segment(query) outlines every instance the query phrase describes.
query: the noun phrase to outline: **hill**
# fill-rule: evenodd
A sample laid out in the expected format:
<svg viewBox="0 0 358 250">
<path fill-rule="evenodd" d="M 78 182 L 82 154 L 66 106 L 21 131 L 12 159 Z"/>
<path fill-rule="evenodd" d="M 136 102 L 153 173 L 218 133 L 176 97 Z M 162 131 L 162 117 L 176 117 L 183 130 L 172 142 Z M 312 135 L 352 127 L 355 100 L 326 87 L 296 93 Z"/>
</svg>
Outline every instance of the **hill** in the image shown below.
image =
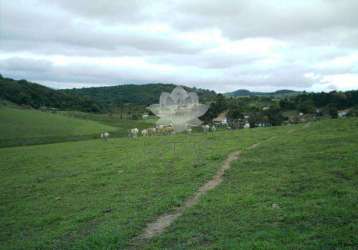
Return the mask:
<svg viewBox="0 0 358 250">
<path fill-rule="evenodd" d="M 24 80 L 15 80 L 10 78 L 6 78 L 0 75 L 0 100 L 7 101 L 20 105 L 29 106 L 36 109 L 42 108 L 47 109 L 73 110 L 85 112 L 116 112 L 119 107 L 121 113 L 137 114 L 141 114 L 145 112 L 144 107 L 158 102 L 161 92 L 170 92 L 177 86 L 173 84 L 164 84 L 158 83 L 138 85 L 133 84 L 112 86 L 55 90 L 42 85 Z M 184 86 L 187 91 L 195 91 L 199 96 L 201 102 L 211 102 L 216 98 L 216 92 L 203 89 L 191 88 Z"/>
<path fill-rule="evenodd" d="M 248 90 L 244 89 L 240 89 L 232 92 L 225 93 L 226 96 L 239 97 L 258 96 L 274 97 L 279 98 L 283 97 L 294 96 L 299 94 L 303 92 L 301 92 L 290 90 L 278 90 L 274 92 L 252 92 Z"/>
<path fill-rule="evenodd" d="M 207 134 L 162 136 L 112 139 L 107 142 L 96 140 L 0 149 L 0 187 L 2 191 L 0 211 L 0 241 L 3 249 L 164 249 L 168 248 L 195 249 L 353 249 L 358 245 L 357 180 L 358 120 L 354 118 L 325 120 L 304 125 L 225 131 Z M 221 184 L 198 199 L 198 204 L 184 211 L 163 233 L 152 239 L 141 241 L 135 237 L 142 233 L 147 224 L 156 220 L 160 215 L 175 211 L 202 186 L 214 177 L 229 153 L 237 150 L 241 152 L 239 158 L 233 161 L 231 168 L 226 170 Z"/>
<path fill-rule="evenodd" d="M 0 106 L 0 147 L 11 146 L 34 144 L 39 144 L 57 142 L 72 140 L 86 139 L 98 137 L 99 133 L 105 131 L 115 131 L 116 129 L 111 126 L 102 124 L 98 122 L 70 117 L 58 114 L 53 114 L 49 112 L 44 112 L 28 109 L 21 109 L 10 107 Z"/>
<path fill-rule="evenodd" d="M 166 92 L 170 92 L 177 86 L 172 84 L 152 83 L 154 84 L 149 84 L 137 85 L 133 84 L 102 87 L 97 87 L 74 89 L 70 89 L 62 90 L 63 94 L 64 93 L 74 94 L 83 96 L 88 97 L 102 105 L 109 106 L 113 105 L 130 104 L 141 105 L 146 106 L 158 102 L 161 93 L 165 91 Z M 207 102 L 213 100 L 217 94 L 213 91 L 203 89 L 191 88 L 183 86 L 188 91 L 195 91 L 198 95 L 201 102 Z"/>
<path fill-rule="evenodd" d="M 93 101 L 86 97 L 81 96 L 70 93 L 66 93 L 49 88 L 42 85 L 26 81 L 27 80 L 14 80 L 9 78 L 5 78 L 0 75 L 0 99 L 12 102 L 16 104 L 21 105 L 30 106 L 34 108 L 55 108 L 63 110 L 78 110 L 88 112 L 99 112 L 104 108 L 97 104 Z"/>
</svg>

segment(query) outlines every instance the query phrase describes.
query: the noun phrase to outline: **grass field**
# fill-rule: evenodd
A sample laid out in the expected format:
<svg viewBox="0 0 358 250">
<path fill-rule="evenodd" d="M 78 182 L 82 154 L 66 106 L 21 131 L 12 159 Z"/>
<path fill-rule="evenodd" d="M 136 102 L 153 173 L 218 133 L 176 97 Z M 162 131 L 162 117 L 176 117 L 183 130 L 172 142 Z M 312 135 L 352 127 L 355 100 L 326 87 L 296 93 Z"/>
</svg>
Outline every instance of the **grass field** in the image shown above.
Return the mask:
<svg viewBox="0 0 358 250">
<path fill-rule="evenodd" d="M 117 128 L 113 136 L 120 137 L 128 137 L 128 130 L 135 128 L 142 130 L 150 127 L 154 127 L 157 119 L 153 118 L 145 119 L 134 120 L 128 119 L 121 119 L 120 114 L 101 114 L 87 113 L 75 111 L 63 111 L 62 113 L 67 116 L 88 120 L 92 121 L 96 121 L 109 126 Z"/>
<path fill-rule="evenodd" d="M 202 248 L 223 249 L 352 249 L 358 245 L 358 206 L 358 153 L 358 119 L 353 119 L 319 121 L 308 126 L 302 125 L 217 132 L 206 135 L 199 133 L 191 135 L 160 136 L 148 138 L 118 138 L 107 141 L 93 140 L 0 149 L 0 187 L 1 191 L 0 214 L 0 244 L 3 249 L 46 249 L 50 248 L 69 249 L 115 249 L 133 246 L 142 249 L 198 249 Z M 203 197 L 199 204 L 188 210 L 162 235 L 139 245 L 132 239 L 142 232 L 145 225 L 160 215 L 177 207 L 215 174 L 228 153 L 239 149 L 243 150 L 240 158 L 225 175 L 223 183 Z M 257 148 L 247 151 L 248 146 L 261 141 Z"/>
<path fill-rule="evenodd" d="M 99 133 L 105 131 L 115 131 L 117 128 L 94 121 L 73 118 L 67 116 L 34 110 L 0 106 L 0 147 L 33 144 L 39 144 L 57 142 L 69 140 L 77 140 L 98 137 Z"/>
<path fill-rule="evenodd" d="M 355 120 L 328 120 L 313 124 L 305 129 L 299 129 L 288 135 L 278 136 L 268 143 L 264 143 L 252 151 L 245 151 L 226 176 L 225 182 L 215 190 L 205 197 L 199 205 L 189 211 L 172 226 L 167 233 L 151 241 L 147 249 L 169 247 L 186 249 L 190 248 L 237 249 L 357 249 L 358 243 L 358 119 Z"/>
</svg>

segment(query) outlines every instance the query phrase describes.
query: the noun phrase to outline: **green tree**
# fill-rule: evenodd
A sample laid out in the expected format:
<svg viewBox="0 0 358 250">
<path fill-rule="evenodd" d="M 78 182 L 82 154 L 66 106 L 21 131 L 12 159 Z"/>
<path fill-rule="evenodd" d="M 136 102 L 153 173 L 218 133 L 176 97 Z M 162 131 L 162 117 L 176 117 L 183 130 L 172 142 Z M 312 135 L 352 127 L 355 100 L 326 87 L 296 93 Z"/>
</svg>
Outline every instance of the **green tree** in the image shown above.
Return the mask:
<svg viewBox="0 0 358 250">
<path fill-rule="evenodd" d="M 328 110 L 329 114 L 331 117 L 331 118 L 335 119 L 338 118 L 338 110 L 336 104 L 329 104 L 328 106 Z"/>
<path fill-rule="evenodd" d="M 316 108 L 312 100 L 307 100 L 303 102 L 298 105 L 298 109 L 300 112 L 307 113 L 315 113 L 316 109 Z"/>
</svg>

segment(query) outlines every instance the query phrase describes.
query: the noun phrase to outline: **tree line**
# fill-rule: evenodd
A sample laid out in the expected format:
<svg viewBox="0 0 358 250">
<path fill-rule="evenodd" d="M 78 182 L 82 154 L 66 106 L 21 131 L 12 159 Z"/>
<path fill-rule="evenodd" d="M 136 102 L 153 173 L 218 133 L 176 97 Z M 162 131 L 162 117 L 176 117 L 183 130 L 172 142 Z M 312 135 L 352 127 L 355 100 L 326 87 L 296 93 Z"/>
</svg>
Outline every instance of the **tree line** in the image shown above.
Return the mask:
<svg viewBox="0 0 358 250">
<path fill-rule="evenodd" d="M 69 93 L 65 93 L 34 83 L 23 80 L 14 80 L 10 78 L 6 78 L 0 75 L 0 99 L 6 100 L 21 106 L 28 106 L 37 109 L 49 109 L 72 110 L 76 110 L 86 112 L 100 112 L 106 110 L 103 106 L 90 99 L 89 98 Z"/>
<path fill-rule="evenodd" d="M 221 94 L 217 95 L 214 102 L 211 103 L 208 112 L 200 118 L 205 122 L 209 123 L 222 112 L 226 112 L 226 117 L 230 123 L 241 127 L 244 122 L 248 122 L 252 128 L 259 125 L 272 126 L 280 125 L 285 122 L 294 122 L 300 117 L 290 117 L 285 114 L 289 111 L 295 111 L 301 115 L 309 116 L 314 118 L 318 118 L 322 116 L 329 116 L 337 119 L 339 110 L 348 109 L 347 116 L 358 116 L 358 91 L 348 91 L 344 92 L 334 91 L 328 93 L 323 92 L 319 93 L 308 93 L 304 92 L 295 96 L 291 96 L 280 98 L 276 98 L 261 96 L 237 97 L 227 97 Z"/>
</svg>

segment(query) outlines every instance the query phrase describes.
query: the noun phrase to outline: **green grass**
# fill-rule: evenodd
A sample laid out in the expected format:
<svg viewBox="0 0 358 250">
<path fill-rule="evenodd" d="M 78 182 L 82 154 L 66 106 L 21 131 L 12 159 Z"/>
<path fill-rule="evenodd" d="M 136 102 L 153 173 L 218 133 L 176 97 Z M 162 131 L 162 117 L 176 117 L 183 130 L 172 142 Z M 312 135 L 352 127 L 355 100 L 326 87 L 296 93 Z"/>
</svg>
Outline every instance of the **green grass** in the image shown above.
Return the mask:
<svg viewBox="0 0 358 250">
<path fill-rule="evenodd" d="M 42 112 L 35 110 L 14 108 L 10 107 L 0 106 L 0 147 L 21 145 L 36 144 L 74 140 L 86 139 L 98 137 L 99 133 L 105 131 L 116 131 L 114 127 L 97 122 L 69 117 L 63 115 L 48 113 L 50 112 Z"/>
<path fill-rule="evenodd" d="M 243 150 L 241 157 L 225 175 L 223 183 L 203 197 L 199 204 L 188 210 L 162 235 L 139 247 L 150 249 L 205 249 L 348 249 L 358 245 L 357 214 L 357 177 L 358 119 L 318 121 L 306 129 L 301 125 L 219 132 L 206 135 L 199 133 L 191 135 L 161 136 L 134 139 L 126 138 L 111 139 L 107 142 L 96 140 L 0 149 L 0 246 L 4 249 L 46 249 L 50 248 L 71 249 L 116 249 L 130 246 L 131 239 L 140 233 L 148 222 L 152 221 L 161 214 L 173 210 L 214 175 L 229 152 L 239 149 Z M 251 150 L 245 149 L 260 140 L 261 146 Z M 272 208 L 273 203 L 279 204 L 279 209 Z"/>
<path fill-rule="evenodd" d="M 75 111 L 63 111 L 62 113 L 67 116 L 88 120 L 95 121 L 105 124 L 109 126 L 115 127 L 117 129 L 113 135 L 117 137 L 128 137 L 128 131 L 133 128 L 137 128 L 141 130 L 147 128 L 155 126 L 156 118 L 143 119 L 135 120 L 125 119 L 121 119 L 120 114 L 103 114 L 87 113 Z"/>
<path fill-rule="evenodd" d="M 280 129 L 261 129 L 249 136 L 250 131 L 220 132 L 213 135 L 196 134 L 191 136 L 183 135 L 131 139 L 127 138 L 112 139 L 107 142 L 99 140 L 85 141 L 0 149 L 1 176 L 0 180 L 1 196 L 0 214 L 2 215 L 0 223 L 0 240 L 5 248 L 18 248 L 22 249 L 60 247 L 66 248 L 75 247 L 101 248 L 105 246 L 113 248 L 126 246 L 131 238 L 140 232 L 147 222 L 164 212 L 173 209 L 196 190 L 200 185 L 213 176 L 223 160 L 230 151 L 246 147 L 260 140 L 267 138 Z"/>
<path fill-rule="evenodd" d="M 226 174 L 223 184 L 211 192 L 194 208 L 188 211 L 163 235 L 151 241 L 145 248 L 199 249 L 355 249 L 358 245 L 358 119 L 353 120 L 328 120 L 312 124 L 309 128 L 298 130 L 288 135 L 279 136 L 269 142 L 265 142 L 254 150 L 245 151 L 241 157 Z"/>
</svg>

